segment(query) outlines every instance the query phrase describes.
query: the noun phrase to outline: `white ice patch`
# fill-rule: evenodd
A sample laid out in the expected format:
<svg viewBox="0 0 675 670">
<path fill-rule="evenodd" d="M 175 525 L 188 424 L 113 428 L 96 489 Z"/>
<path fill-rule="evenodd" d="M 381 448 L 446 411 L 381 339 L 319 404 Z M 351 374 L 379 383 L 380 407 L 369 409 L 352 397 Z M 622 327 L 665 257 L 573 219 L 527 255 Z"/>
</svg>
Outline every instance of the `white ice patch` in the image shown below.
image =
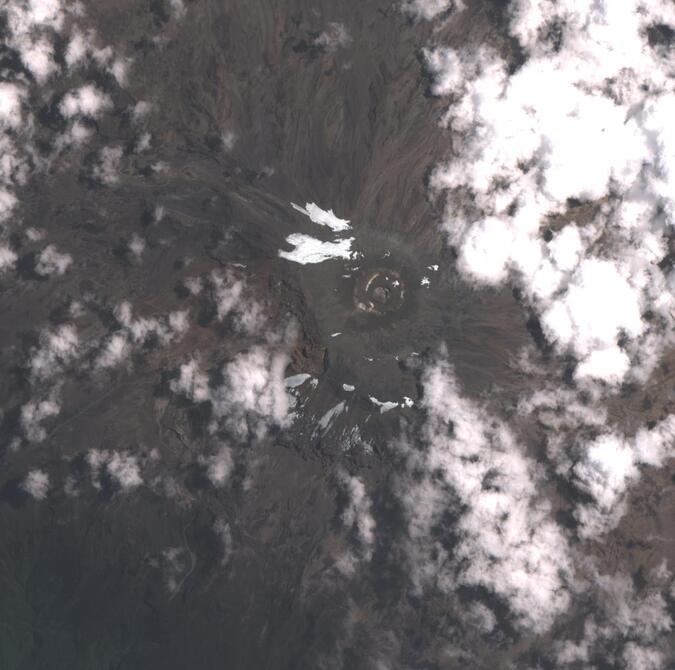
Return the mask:
<svg viewBox="0 0 675 670">
<path fill-rule="evenodd" d="M 324 210 L 313 203 L 307 203 L 304 208 L 296 204 L 291 202 L 291 206 L 297 211 L 309 217 L 312 222 L 328 227 L 335 232 L 343 232 L 351 229 L 349 220 L 339 218 L 334 214 L 333 210 Z"/>
<path fill-rule="evenodd" d="M 381 414 L 385 413 L 398 407 L 400 403 L 389 401 L 381 401 L 376 398 L 372 396 L 369 396 L 369 400 L 374 404 L 378 406 Z"/>
<path fill-rule="evenodd" d="M 314 264 L 323 262 L 327 260 L 339 258 L 348 259 L 352 258 L 353 253 L 351 247 L 354 238 L 349 238 L 333 242 L 325 242 L 303 234 L 296 233 L 288 236 L 286 241 L 295 247 L 291 252 L 279 251 L 279 256 L 287 260 L 301 264 Z"/>
<path fill-rule="evenodd" d="M 337 418 L 344 410 L 346 406 L 344 400 L 327 411 L 318 422 L 318 426 L 324 431 L 325 433 L 335 418 Z"/>
<path fill-rule="evenodd" d="M 279 257 L 302 264 L 311 264 L 320 263 L 333 258 L 351 259 L 355 255 L 351 248 L 354 238 L 346 238 L 333 241 L 323 241 L 305 234 L 295 233 L 286 237 L 286 242 L 296 248 L 291 251 L 279 251 Z M 313 203 L 307 203 L 304 208 L 294 203 L 290 203 L 293 208 L 309 217 L 312 222 L 327 227 L 336 235 L 352 229 L 348 220 L 338 218 L 331 210 L 325 211 Z"/>
<path fill-rule="evenodd" d="M 286 388 L 291 389 L 297 388 L 302 385 L 306 381 L 311 378 L 311 375 L 306 373 L 301 373 L 292 376 L 286 377 L 284 381 Z"/>
</svg>

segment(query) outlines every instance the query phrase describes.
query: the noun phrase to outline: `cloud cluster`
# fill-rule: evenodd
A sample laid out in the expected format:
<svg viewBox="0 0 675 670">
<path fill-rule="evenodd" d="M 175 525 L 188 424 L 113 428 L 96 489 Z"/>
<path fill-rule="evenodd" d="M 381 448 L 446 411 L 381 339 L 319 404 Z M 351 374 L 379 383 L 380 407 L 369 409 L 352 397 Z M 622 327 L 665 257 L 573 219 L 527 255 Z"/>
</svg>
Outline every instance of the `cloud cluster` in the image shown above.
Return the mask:
<svg viewBox="0 0 675 670">
<path fill-rule="evenodd" d="M 160 317 L 134 317 L 130 303 L 122 302 L 113 312 L 119 328 L 104 338 L 93 338 L 85 341 L 81 340 L 75 325 L 66 323 L 40 331 L 37 345 L 30 348 L 25 365 L 28 375 L 31 398 L 21 406 L 19 421 L 22 433 L 29 442 L 40 442 L 46 438 L 47 433 L 42 423 L 47 419 L 58 415 L 61 409 L 60 394 L 67 372 L 78 369 L 82 372 L 108 369 L 125 363 L 133 351 L 155 343 L 165 347 L 183 336 L 189 325 L 187 311 L 175 311 Z M 71 307 L 71 316 L 80 316 L 81 305 L 74 303 Z M 91 364 L 84 361 L 87 354 L 93 355 Z"/>
<path fill-rule="evenodd" d="M 671 415 L 651 428 L 643 428 L 631 439 L 615 433 L 603 434 L 589 443 L 580 445 L 581 456 L 572 469 L 571 478 L 577 487 L 592 498 L 592 502 L 579 504 L 575 512 L 580 525 L 578 533 L 584 538 L 596 537 L 615 527 L 625 512 L 626 493 L 630 485 L 639 478 L 639 465 L 662 466 L 665 460 L 675 456 L 675 415 Z"/>
<path fill-rule="evenodd" d="M 593 595 L 594 610 L 586 615 L 581 635 L 575 639 L 556 640 L 552 650 L 558 668 L 583 667 L 620 667 L 632 670 L 659 670 L 672 667 L 673 653 L 669 640 L 672 624 L 668 600 L 673 601 L 667 590 L 672 589 L 672 576 L 663 564 L 654 571 L 649 581 L 654 582 L 641 593 L 637 591 L 631 579 L 624 575 L 604 575 L 592 570 Z"/>
<path fill-rule="evenodd" d="M 35 271 L 38 275 L 46 277 L 52 275 L 63 275 L 67 270 L 73 261 L 71 254 L 59 252 L 55 246 L 50 244 L 38 255 L 37 262 L 35 266 Z"/>
<path fill-rule="evenodd" d="M 232 267 L 224 271 L 213 270 L 207 277 L 195 276 L 187 277 L 183 282 L 186 289 L 195 297 L 205 291 L 219 321 L 230 319 L 236 331 L 248 335 L 256 335 L 262 333 L 267 323 L 265 308 L 254 296 L 244 277 L 236 273 Z"/>
<path fill-rule="evenodd" d="M 99 369 L 106 369 L 119 365 L 129 358 L 130 354 L 135 350 L 156 342 L 162 346 L 166 346 L 181 337 L 187 330 L 189 326 L 187 310 L 179 310 L 171 312 L 166 316 L 154 317 L 134 317 L 131 304 L 125 300 L 115 308 L 114 313 L 119 329 L 109 336 L 104 341 L 93 365 Z"/>
<path fill-rule="evenodd" d="M 87 453 L 86 460 L 91 472 L 92 483 L 97 490 L 101 488 L 100 476 L 104 470 L 109 478 L 114 482 L 124 491 L 129 491 L 140 486 L 143 482 L 137 457 L 125 452 L 92 449 Z"/>
<path fill-rule="evenodd" d="M 63 324 L 55 328 L 43 330 L 40 334 L 38 346 L 31 349 L 29 360 L 31 380 L 43 382 L 54 377 L 63 371 L 64 367 L 81 356 L 81 349 L 77 329 L 71 324 Z"/>
<path fill-rule="evenodd" d="M 600 380 L 612 386 L 629 377 L 643 378 L 653 368 L 664 345 L 672 340 L 675 277 L 663 263 L 675 212 L 675 138 L 670 120 L 675 109 L 675 95 L 669 82 L 675 69 L 673 51 L 649 44 L 650 29 L 656 24 L 675 25 L 675 7 L 655 0 L 629 0 L 619 3 L 570 0 L 534 3 L 527 0 L 514 0 L 510 5 L 510 32 L 523 48 L 525 61 L 515 70 L 492 48 L 428 50 L 426 60 L 434 79 L 433 92 L 451 98 L 445 122 L 451 130 L 456 153 L 446 165 L 437 168 L 430 182 L 434 190 L 448 192 L 445 225 L 451 244 L 457 248 L 460 268 L 466 277 L 483 284 L 513 283 L 521 288 L 524 298 L 539 316 L 546 337 L 560 353 L 573 355 L 579 362 L 575 376 L 581 384 Z M 595 202 L 594 208 L 578 221 L 573 203 Z M 566 216 L 567 225 L 548 225 L 555 217 Z"/>
<path fill-rule="evenodd" d="M 248 351 L 240 353 L 222 367 L 223 384 L 213 387 L 209 386 L 207 377 L 194 359 L 180 366 L 178 378 L 172 381 L 171 388 L 174 393 L 182 395 L 195 402 L 207 402 L 211 404 L 213 418 L 210 428 L 213 433 L 224 428 L 233 438 L 241 440 L 264 437 L 272 426 L 285 427 L 289 424 L 293 398 L 288 391 L 284 382 L 284 374 L 289 361 L 288 353 L 256 344 Z"/>
<path fill-rule="evenodd" d="M 60 103 L 59 108 L 62 115 L 65 119 L 70 119 L 84 117 L 96 119 L 104 112 L 110 110 L 112 103 L 108 95 L 104 93 L 93 84 L 85 84 L 78 88 L 70 91 L 64 96 Z"/>
<path fill-rule="evenodd" d="M 60 411 L 60 403 L 57 396 L 56 390 L 52 389 L 51 394 L 45 397 L 37 397 L 24 404 L 21 408 L 20 417 L 20 423 L 22 431 L 28 441 L 33 442 L 41 442 L 46 438 L 47 432 L 42 423 L 47 419 L 58 415 Z"/>
<path fill-rule="evenodd" d="M 120 86 L 124 81 L 127 63 L 109 47 L 98 48 L 95 30 L 82 31 L 79 26 L 84 20 L 84 8 L 80 2 L 70 3 L 60 0 L 21 0 L 16 2 L 5 2 L 0 7 L 0 17 L 3 27 L 3 43 L 6 53 L 3 80 L 0 85 L 0 223 L 18 224 L 16 189 L 25 185 L 32 174 L 48 170 L 54 158 L 70 146 L 85 142 L 95 132 L 82 120 L 96 118 L 113 107 L 111 97 L 89 81 L 63 93 L 64 86 L 76 68 L 89 63 L 113 75 Z M 67 122 L 65 130 L 56 134 L 48 152 L 34 140 L 42 122 L 28 102 L 34 98 L 39 99 L 60 113 Z M 58 253 L 51 244 L 42 253 L 35 272 L 42 275 L 62 274 L 71 260 L 69 256 Z M 0 272 L 14 267 L 17 260 L 16 253 L 6 241 L 0 239 Z"/>
<path fill-rule="evenodd" d="M 426 419 L 420 435 L 402 441 L 401 448 L 407 463 L 407 475 L 401 477 L 397 492 L 404 505 L 408 529 L 408 550 L 413 581 L 419 590 L 429 587 L 451 594 L 462 586 L 483 587 L 508 605 L 520 627 L 537 632 L 545 631 L 558 615 L 566 610 L 570 602 L 568 586 L 573 571 L 568 543 L 562 531 L 553 520 L 548 502 L 537 493 L 540 479 L 536 466 L 524 455 L 509 428 L 478 405 L 462 397 L 452 368 L 443 357 L 426 370 L 422 381 L 424 394 L 422 404 Z"/>
</svg>

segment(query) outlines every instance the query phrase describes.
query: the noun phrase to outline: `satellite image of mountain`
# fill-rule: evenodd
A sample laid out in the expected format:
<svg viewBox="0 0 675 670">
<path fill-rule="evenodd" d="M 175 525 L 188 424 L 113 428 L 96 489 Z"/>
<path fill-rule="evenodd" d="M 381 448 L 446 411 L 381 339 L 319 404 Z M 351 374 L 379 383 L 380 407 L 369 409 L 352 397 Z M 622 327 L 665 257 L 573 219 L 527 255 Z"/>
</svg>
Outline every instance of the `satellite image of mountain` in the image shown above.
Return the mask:
<svg viewBox="0 0 675 670">
<path fill-rule="evenodd" d="M 0 670 L 673 670 L 675 666 L 675 0 L 0 0 Z"/>
</svg>

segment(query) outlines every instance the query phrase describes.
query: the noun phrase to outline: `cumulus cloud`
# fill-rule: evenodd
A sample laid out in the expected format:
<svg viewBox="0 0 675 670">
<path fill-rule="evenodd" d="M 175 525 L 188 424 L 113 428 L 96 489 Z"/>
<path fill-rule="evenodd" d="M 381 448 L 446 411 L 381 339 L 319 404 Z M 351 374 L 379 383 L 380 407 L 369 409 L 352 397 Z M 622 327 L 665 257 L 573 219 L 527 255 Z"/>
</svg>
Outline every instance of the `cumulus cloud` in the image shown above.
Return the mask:
<svg viewBox="0 0 675 670">
<path fill-rule="evenodd" d="M 208 478 L 214 486 L 221 487 L 226 484 L 232 472 L 234 466 L 234 462 L 231 450 L 225 445 L 221 445 L 218 451 L 205 459 L 206 473 Z"/>
<path fill-rule="evenodd" d="M 70 254 L 59 252 L 54 244 L 50 244 L 39 254 L 35 268 L 35 272 L 39 275 L 47 277 L 54 274 L 59 275 L 64 275 L 68 268 L 72 264 L 73 260 Z"/>
<path fill-rule="evenodd" d="M 153 342 L 157 342 L 162 346 L 166 346 L 183 336 L 189 327 L 188 312 L 184 310 L 171 311 L 168 315 L 157 317 L 134 317 L 131 305 L 127 300 L 116 306 L 113 313 L 120 328 L 103 341 L 93 366 L 99 369 L 111 368 L 124 362 L 133 351 Z"/>
<path fill-rule="evenodd" d="M 260 333 L 266 324 L 267 319 L 264 307 L 253 297 L 244 278 L 237 276 L 231 268 L 224 272 L 214 271 L 208 276 L 208 286 L 210 296 L 214 303 L 218 319 L 222 321 L 228 317 L 232 319 L 236 329 L 243 333 L 251 335 Z M 192 278 L 188 288 L 194 294 L 199 293 L 198 287 L 201 278 Z"/>
<path fill-rule="evenodd" d="M 579 534 L 585 538 L 596 537 L 615 527 L 625 511 L 626 493 L 630 485 L 639 479 L 639 465 L 662 466 L 665 460 L 675 456 L 675 415 L 671 415 L 651 428 L 642 428 L 632 439 L 613 433 L 603 434 L 587 444 L 581 445 L 581 457 L 572 470 L 572 480 L 577 487 L 592 498 L 592 502 L 578 505 L 575 513 L 580 523 Z"/>
<path fill-rule="evenodd" d="M 129 241 L 128 246 L 130 251 L 137 260 L 140 260 L 142 256 L 145 249 L 146 243 L 142 237 L 136 233 L 134 233 Z"/>
<path fill-rule="evenodd" d="M 574 639 L 559 639 L 554 643 L 552 652 L 558 668 L 604 666 L 623 667 L 631 670 L 666 669 L 674 659 L 669 639 L 672 625 L 667 599 L 668 590 L 672 584 L 672 575 L 667 571 L 654 571 L 650 577 L 650 585 L 641 593 L 637 591 L 630 578 L 620 573 L 613 575 L 599 574 L 592 568 L 591 573 L 593 611 L 586 615 L 581 635 Z"/>
<path fill-rule="evenodd" d="M 338 568 L 348 574 L 352 573 L 358 561 L 369 561 L 372 557 L 375 540 L 375 531 L 376 525 L 372 513 L 372 505 L 362 480 L 342 470 L 337 473 L 338 483 L 348 499 L 341 515 L 341 520 L 345 528 L 352 534 L 357 546 L 356 550 L 338 559 Z"/>
<path fill-rule="evenodd" d="M 31 350 L 29 363 L 31 376 L 34 381 L 43 381 L 53 377 L 62 371 L 65 365 L 79 357 L 80 352 L 79 339 L 76 328 L 70 324 L 63 324 L 55 328 L 43 330 L 40 334 L 39 345 Z"/>
<path fill-rule="evenodd" d="M 223 384 L 215 387 L 209 387 L 207 375 L 200 370 L 197 362 L 193 360 L 181 365 L 178 377 L 171 384 L 172 391 L 196 402 L 209 401 L 213 410 L 212 432 L 224 428 L 235 438 L 243 440 L 253 437 L 262 439 L 273 426 L 284 427 L 290 424 L 289 415 L 293 400 L 284 383 L 284 373 L 289 361 L 288 353 L 258 345 L 239 354 L 222 367 Z"/>
<path fill-rule="evenodd" d="M 195 402 L 200 403 L 210 399 L 210 392 L 208 376 L 200 370 L 198 361 L 194 359 L 185 363 L 180 366 L 178 378 L 171 381 L 170 388 L 174 393 L 183 395 Z"/>
<path fill-rule="evenodd" d="M 271 426 L 286 427 L 289 423 L 289 413 L 293 398 L 288 393 L 284 383 L 284 373 L 289 361 L 288 355 L 282 351 L 274 351 L 262 346 L 255 346 L 250 351 L 240 354 L 223 367 L 224 384 L 216 389 L 211 396 L 214 413 L 217 417 L 223 417 L 227 426 L 235 435 L 243 438 L 250 436 L 262 437 Z"/>
<path fill-rule="evenodd" d="M 26 93 L 24 87 L 17 83 L 5 82 L 0 82 L 0 123 L 3 128 L 7 128 L 18 129 L 23 123 L 22 107 L 25 101 Z"/>
<path fill-rule="evenodd" d="M 567 539 L 551 517 L 550 504 L 537 493 L 540 478 L 535 464 L 527 458 L 508 427 L 480 406 L 462 397 L 451 366 L 442 358 L 424 373 L 422 406 L 426 413 L 426 420 L 419 437 L 404 439 L 401 448 L 407 460 L 407 476 L 402 476 L 397 490 L 406 512 L 411 575 L 418 590 L 430 587 L 449 593 L 462 586 L 480 586 L 492 592 L 509 606 L 520 626 L 538 632 L 545 631 L 570 603 L 568 584 L 573 571 Z"/>
<path fill-rule="evenodd" d="M 40 127 L 40 121 L 26 102 L 32 95 L 59 76 L 65 76 L 88 55 L 95 34 L 92 30 L 83 34 L 77 26 L 83 15 L 82 3 L 66 3 L 61 0 L 23 0 L 19 2 L 4 2 L 0 8 L 0 17 L 3 23 L 3 42 L 11 54 L 21 61 L 24 69 L 5 68 L 0 86 L 0 212 L 0 222 L 9 220 L 18 204 L 14 190 L 16 186 L 25 184 L 33 172 L 48 169 L 52 163 L 51 159 L 43 160 L 33 141 L 35 131 Z M 93 131 L 78 123 L 80 117 L 99 117 L 103 111 L 113 108 L 110 97 L 86 81 L 82 86 L 67 92 L 59 102 L 59 110 L 66 119 L 72 120 L 67 129 L 55 136 L 52 148 L 54 155 L 68 146 L 82 142 Z M 96 53 L 107 54 L 108 61 L 98 60 L 97 65 L 106 69 L 119 78 L 121 70 L 116 63 L 121 61 L 109 47 Z M 56 55 L 64 43 L 68 45 L 65 51 L 65 63 Z"/>
<path fill-rule="evenodd" d="M 42 470 L 36 469 L 30 471 L 24 480 L 21 486 L 23 490 L 37 500 L 44 500 L 46 497 L 50 487 L 49 475 Z"/>
<path fill-rule="evenodd" d="M 90 468 L 93 485 L 97 488 L 101 488 L 100 477 L 104 469 L 108 476 L 124 491 L 130 491 L 140 486 L 143 482 L 137 457 L 125 452 L 92 449 L 87 453 L 86 460 Z"/>
<path fill-rule="evenodd" d="M 180 19 L 184 17 L 187 11 L 185 5 L 184 0 L 169 0 L 172 12 L 176 19 Z"/>
<path fill-rule="evenodd" d="M 221 542 L 223 553 L 221 560 L 221 565 L 226 565 L 229 560 L 232 553 L 233 545 L 233 541 L 230 526 L 227 522 L 222 519 L 217 519 L 213 525 L 214 532 Z"/>
<path fill-rule="evenodd" d="M 407 0 L 402 3 L 401 7 L 402 11 L 416 18 L 430 20 L 445 12 L 453 10 L 460 10 L 464 8 L 464 0 Z"/>
<path fill-rule="evenodd" d="M 526 61 L 513 72 L 506 61 L 489 47 L 466 49 L 436 49 L 426 53 L 428 67 L 434 78 L 433 92 L 451 99 L 445 122 L 452 133 L 456 155 L 433 173 L 432 188 L 448 193 L 445 226 L 451 244 L 457 248 L 459 268 L 468 279 L 485 284 L 513 283 L 522 289 L 523 297 L 541 318 L 546 337 L 560 353 L 572 354 L 579 362 L 575 376 L 580 383 L 604 382 L 612 386 L 632 376 L 643 378 L 656 363 L 660 350 L 672 340 L 673 282 L 669 270 L 659 265 L 668 252 L 668 229 L 674 222 L 675 135 L 668 120 L 675 109 L 675 96 L 669 83 L 675 61 L 671 51 L 649 47 L 648 28 L 655 24 L 675 25 L 675 10 L 671 4 L 647 0 L 606 3 L 570 0 L 537 3 L 515 0 L 510 5 L 510 33 L 522 45 Z M 594 202 L 597 208 L 583 222 L 577 221 L 570 202 Z M 568 225 L 548 231 L 548 220 L 565 213 Z M 648 310 L 654 317 L 648 322 L 643 316 Z"/>
<path fill-rule="evenodd" d="M 26 68 L 32 75 L 38 83 L 43 83 L 59 69 L 54 59 L 54 51 L 51 35 L 62 30 L 67 10 L 59 0 L 31 0 L 27 2 L 20 2 L 8 3 L 0 10 L 5 16 L 7 27 L 6 39 L 9 46 L 15 50 Z"/>
<path fill-rule="evenodd" d="M 108 185 L 113 185 L 119 182 L 119 177 L 123 152 L 122 147 L 105 147 L 100 151 L 98 163 L 93 166 L 92 171 L 93 178 L 102 183 Z"/>
<path fill-rule="evenodd" d="M 41 399 L 35 399 L 28 402 L 21 407 L 20 422 L 22 430 L 27 440 L 31 442 L 43 442 L 47 435 L 47 431 L 42 424 L 46 419 L 58 415 L 60 411 L 60 405 L 55 396 Z"/>
<path fill-rule="evenodd" d="M 344 25 L 336 22 L 329 23 L 328 29 L 322 32 L 314 40 L 315 45 L 330 52 L 333 52 L 350 45 L 352 39 Z"/>
<path fill-rule="evenodd" d="M 1 273 L 15 266 L 17 259 L 17 255 L 10 247 L 0 243 L 0 273 Z"/>
<path fill-rule="evenodd" d="M 74 117 L 86 117 L 97 118 L 104 112 L 112 108 L 112 102 L 108 95 L 101 91 L 94 84 L 86 84 L 67 93 L 62 100 L 59 107 L 61 113 L 66 119 L 70 119 Z"/>
</svg>

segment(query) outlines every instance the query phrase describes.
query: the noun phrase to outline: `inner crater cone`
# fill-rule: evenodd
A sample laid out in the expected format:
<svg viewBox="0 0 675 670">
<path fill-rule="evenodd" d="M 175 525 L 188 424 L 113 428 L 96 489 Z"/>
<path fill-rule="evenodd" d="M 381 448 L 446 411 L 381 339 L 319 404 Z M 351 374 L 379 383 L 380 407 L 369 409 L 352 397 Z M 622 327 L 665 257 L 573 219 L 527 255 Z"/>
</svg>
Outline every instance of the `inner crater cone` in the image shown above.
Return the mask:
<svg viewBox="0 0 675 670">
<path fill-rule="evenodd" d="M 398 270 L 386 268 L 375 268 L 363 273 L 356 278 L 353 295 L 355 307 L 361 312 L 380 315 L 396 311 L 403 305 L 405 298 L 405 285 Z"/>
</svg>

